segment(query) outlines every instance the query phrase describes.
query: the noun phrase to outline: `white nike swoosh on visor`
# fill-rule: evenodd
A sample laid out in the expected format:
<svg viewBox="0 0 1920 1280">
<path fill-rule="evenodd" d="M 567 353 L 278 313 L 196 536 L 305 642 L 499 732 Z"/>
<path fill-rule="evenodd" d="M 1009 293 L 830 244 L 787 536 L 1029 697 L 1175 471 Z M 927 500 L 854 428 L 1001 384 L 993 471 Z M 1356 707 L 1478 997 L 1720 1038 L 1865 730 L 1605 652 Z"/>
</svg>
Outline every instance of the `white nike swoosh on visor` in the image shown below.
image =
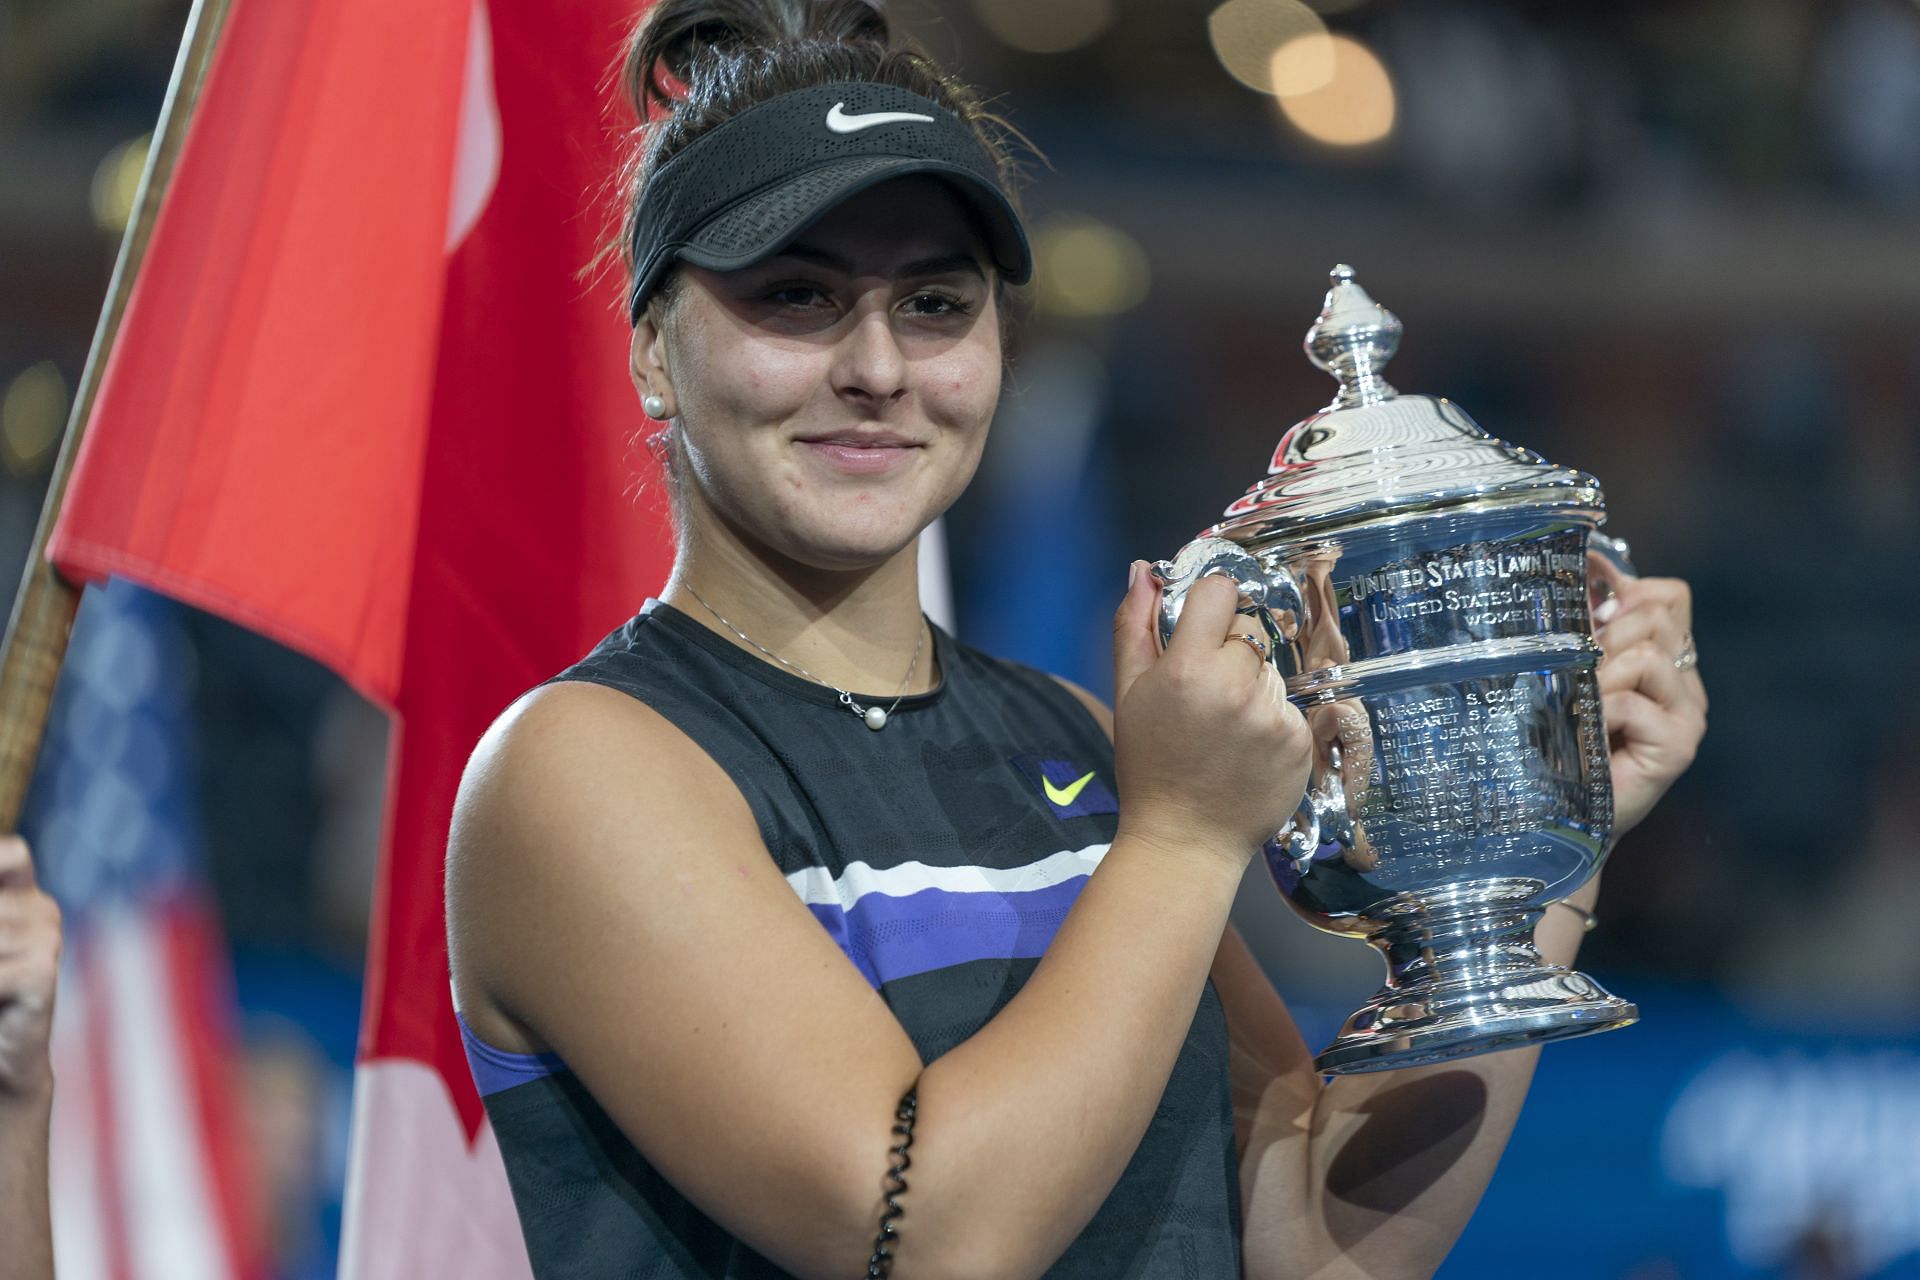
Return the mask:
<svg viewBox="0 0 1920 1280">
<path fill-rule="evenodd" d="M 834 104 L 826 116 L 827 127 L 835 133 L 847 134 L 883 124 L 905 122 L 935 122 L 933 117 L 921 114 L 902 112 L 880 112 L 857 115 L 846 114 L 843 102 Z"/>
</svg>

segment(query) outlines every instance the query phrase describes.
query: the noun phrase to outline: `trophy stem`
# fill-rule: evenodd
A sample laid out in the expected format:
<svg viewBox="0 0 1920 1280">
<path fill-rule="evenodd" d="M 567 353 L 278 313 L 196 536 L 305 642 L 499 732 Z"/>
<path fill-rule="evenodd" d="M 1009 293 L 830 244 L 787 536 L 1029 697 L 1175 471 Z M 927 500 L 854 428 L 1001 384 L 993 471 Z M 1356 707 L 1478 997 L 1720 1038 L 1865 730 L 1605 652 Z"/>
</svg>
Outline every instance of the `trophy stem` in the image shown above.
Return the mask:
<svg viewBox="0 0 1920 1280">
<path fill-rule="evenodd" d="M 1516 878 L 1459 883 L 1394 908 L 1370 940 L 1389 965 L 1386 985 L 1345 1023 L 1339 1036 L 1315 1059 L 1318 1070 L 1331 1075 L 1407 1067 L 1622 1027 L 1638 1020 L 1636 1006 L 1611 995 L 1582 973 L 1545 962 L 1533 942 L 1534 929 L 1545 907 L 1538 902 L 1540 881 Z"/>
</svg>

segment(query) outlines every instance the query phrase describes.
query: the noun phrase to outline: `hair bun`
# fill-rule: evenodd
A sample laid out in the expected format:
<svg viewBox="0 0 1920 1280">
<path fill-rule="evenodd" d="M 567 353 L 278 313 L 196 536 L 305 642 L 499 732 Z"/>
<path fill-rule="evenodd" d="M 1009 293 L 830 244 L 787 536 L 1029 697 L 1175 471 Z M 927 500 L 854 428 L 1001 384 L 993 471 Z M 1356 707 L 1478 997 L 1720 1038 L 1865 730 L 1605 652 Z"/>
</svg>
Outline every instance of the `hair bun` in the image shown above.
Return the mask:
<svg viewBox="0 0 1920 1280">
<path fill-rule="evenodd" d="M 892 30 L 879 0 L 657 0 L 643 21 L 630 64 L 640 71 L 639 84 L 648 100 L 664 105 L 679 96 L 669 81 L 688 86 L 699 74 L 702 61 L 711 56 L 737 54 L 750 49 L 809 43 L 892 46 Z"/>
</svg>

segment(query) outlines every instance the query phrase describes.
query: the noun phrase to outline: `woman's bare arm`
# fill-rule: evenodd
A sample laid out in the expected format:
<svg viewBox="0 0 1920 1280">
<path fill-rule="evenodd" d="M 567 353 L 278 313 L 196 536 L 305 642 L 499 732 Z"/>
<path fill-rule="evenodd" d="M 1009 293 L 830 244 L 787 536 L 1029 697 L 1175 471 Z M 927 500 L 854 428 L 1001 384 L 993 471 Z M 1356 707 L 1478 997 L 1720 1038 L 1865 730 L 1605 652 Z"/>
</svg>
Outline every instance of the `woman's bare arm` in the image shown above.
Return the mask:
<svg viewBox="0 0 1920 1280">
<path fill-rule="evenodd" d="M 981 1032 L 925 1068 L 899 1023 L 798 900 L 767 854 L 743 797 L 716 764 L 658 715 L 618 692 L 580 683 L 549 686 L 521 701 L 481 742 L 460 789 L 449 856 L 451 943 L 458 1001 L 479 1034 L 507 1048 L 557 1050 L 645 1156 L 697 1205 L 754 1248 L 800 1276 L 844 1276 L 866 1258 L 877 1225 L 892 1112 L 904 1091 L 917 1086 L 920 1110 L 896 1274 L 906 1278 L 1038 1275 L 1071 1243 L 1117 1181 L 1152 1116 L 1194 1013 L 1246 858 L 1279 817 L 1240 802 L 1249 770 L 1306 769 L 1306 729 L 1280 696 L 1252 697 L 1260 672 L 1241 645 L 1221 645 L 1234 597 L 1223 585 L 1188 597 L 1195 639 L 1169 650 L 1174 662 L 1137 654 L 1131 681 L 1141 723 L 1165 731 L 1168 716 L 1208 717 L 1212 734 L 1194 786 L 1154 741 L 1120 760 L 1120 789 L 1143 797 L 1022 991 Z M 1142 625 L 1154 597 L 1146 587 L 1128 598 Z M 1247 829 L 1223 828 L 1202 816 L 1219 811 Z"/>
<path fill-rule="evenodd" d="M 1471 1216 L 1500 1157 L 1526 1092 L 1538 1050 L 1514 1051 L 1442 1066 L 1344 1078 L 1324 1087 L 1296 1023 L 1234 926 L 1226 927 L 1210 974 L 1226 1015 L 1243 1218 L 1244 1275 L 1250 1280 L 1361 1280 L 1409 1280 L 1435 1269 Z M 1556 962 L 1569 964 L 1580 933 L 1577 917 L 1558 911 L 1543 923 L 1540 940 Z M 1066 684 L 1110 732 L 1113 716 L 1092 695 Z"/>
<path fill-rule="evenodd" d="M 1502 1151 L 1530 1080 L 1537 1050 L 1501 1053 L 1460 1068 L 1444 1066 L 1346 1078 L 1324 1087 L 1298 1026 L 1235 927 L 1226 927 L 1210 975 L 1225 1011 L 1243 1216 L 1244 1275 L 1250 1280 L 1381 1277 L 1399 1280 L 1430 1273 L 1444 1257 L 1479 1200 Z M 1559 963 L 1570 963 L 1579 923 L 1547 920 L 1541 938 Z M 1067 685 L 1111 732 L 1112 716 L 1091 694 Z"/>
<path fill-rule="evenodd" d="M 1244 1221 L 1245 1274 L 1248 1279 L 1405 1280 L 1433 1273 L 1451 1248 L 1482 1198 L 1518 1117 L 1539 1055 L 1538 1048 L 1513 1050 L 1425 1067 L 1338 1078 L 1323 1086 L 1287 1009 L 1234 929 L 1229 928 L 1212 973 L 1229 1025 Z M 1543 954 L 1553 963 L 1571 964 L 1581 932 L 1580 919 L 1570 911 L 1549 911 L 1536 935 Z M 1595 886 L 1588 886 L 1576 901 L 1590 902 Z"/>
</svg>

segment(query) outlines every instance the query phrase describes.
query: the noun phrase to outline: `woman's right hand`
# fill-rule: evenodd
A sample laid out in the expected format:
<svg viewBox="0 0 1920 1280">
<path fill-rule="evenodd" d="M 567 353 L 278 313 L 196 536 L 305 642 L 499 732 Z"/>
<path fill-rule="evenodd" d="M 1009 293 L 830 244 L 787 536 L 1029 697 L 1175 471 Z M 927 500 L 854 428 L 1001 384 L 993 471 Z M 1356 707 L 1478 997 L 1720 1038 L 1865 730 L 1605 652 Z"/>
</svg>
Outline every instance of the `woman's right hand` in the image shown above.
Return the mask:
<svg viewBox="0 0 1920 1280">
<path fill-rule="evenodd" d="M 1167 849 L 1204 849 L 1245 861 L 1291 819 L 1302 798 L 1312 759 L 1312 737 L 1303 716 L 1287 699 L 1282 677 L 1232 632 L 1255 633 L 1251 622 L 1237 614 L 1238 589 L 1222 576 L 1203 577 L 1188 593 L 1172 638 L 1162 653 L 1155 628 L 1160 588 L 1144 562 L 1134 562 L 1129 588 L 1114 618 L 1115 747 L 1121 834 Z"/>
</svg>

